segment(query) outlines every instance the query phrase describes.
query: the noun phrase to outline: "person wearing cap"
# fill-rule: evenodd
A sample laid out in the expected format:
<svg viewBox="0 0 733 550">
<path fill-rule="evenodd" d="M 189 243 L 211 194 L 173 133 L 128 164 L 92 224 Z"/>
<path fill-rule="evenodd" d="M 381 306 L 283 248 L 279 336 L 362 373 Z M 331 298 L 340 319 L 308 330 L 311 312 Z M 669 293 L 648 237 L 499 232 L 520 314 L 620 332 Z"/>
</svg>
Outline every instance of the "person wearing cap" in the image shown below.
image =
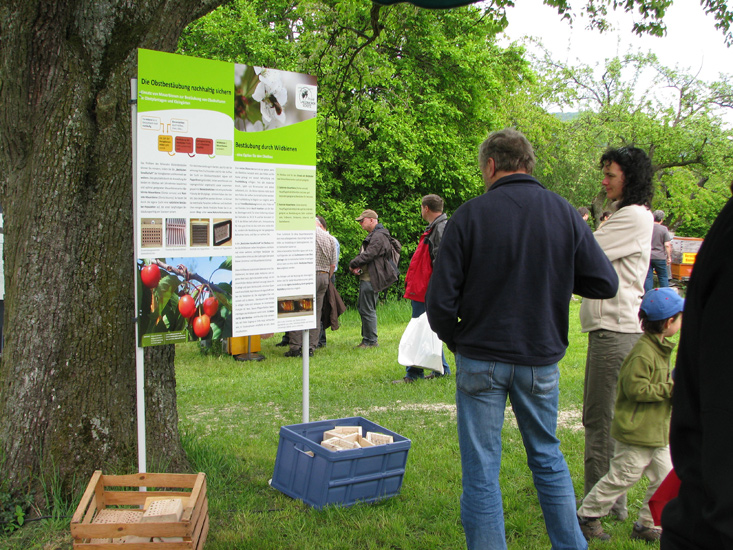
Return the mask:
<svg viewBox="0 0 733 550">
<path fill-rule="evenodd" d="M 668 268 L 671 263 L 672 255 L 672 238 L 670 233 L 666 226 L 661 225 L 665 218 L 665 212 L 661 210 L 655 210 L 653 213 L 654 221 L 652 238 L 650 263 L 644 285 L 645 293 L 653 288 L 654 276 L 655 272 L 659 282 L 659 287 L 669 287 L 669 273 Z"/>
<path fill-rule="evenodd" d="M 604 532 L 599 518 L 607 515 L 620 496 L 625 493 L 645 474 L 649 483 L 638 518 L 632 529 L 631 538 L 651 542 L 659 540 L 661 533 L 654 525 L 648 502 L 672 468 L 669 447 L 669 429 L 672 406 L 673 380 L 671 370 L 671 356 L 675 345 L 667 339 L 680 331 L 684 301 L 673 289 L 667 287 L 649 291 L 644 296 L 640 307 L 639 316 L 644 332 L 622 364 L 618 378 L 617 395 L 610 435 L 615 439 L 615 447 L 609 470 L 593 487 L 583 500 L 577 512 L 581 529 L 588 540 L 595 539 L 608 540 L 611 536 Z"/>
<path fill-rule="evenodd" d="M 468 549 L 507 549 L 500 479 L 503 428 L 508 398 L 515 413 L 552 548 L 585 550 L 588 546 L 577 522 L 574 486 L 556 434 L 560 378 L 558 363 L 565 354 L 568 344 L 569 305 L 573 292 L 585 298 L 610 298 L 617 292 L 618 276 L 588 227 L 572 205 L 530 176 L 536 163 L 533 148 L 525 136 L 511 128 L 492 133 L 479 147 L 479 165 L 487 191 L 460 206 L 448 221 L 425 298 L 429 325 L 455 355 L 457 424 L 462 471 L 461 517 Z"/>
<path fill-rule="evenodd" d="M 355 347 L 361 348 L 378 347 L 377 321 L 376 308 L 379 292 L 387 288 L 397 281 L 399 277 L 399 273 L 395 257 L 399 258 L 401 246 L 397 240 L 392 238 L 388 230 L 379 222 L 377 213 L 373 210 L 366 209 L 355 219 L 367 233 L 361 247 L 360 252 L 349 264 L 350 271 L 359 277 L 359 293 L 357 306 L 362 322 L 362 342 Z"/>
<path fill-rule="evenodd" d="M 642 333 L 638 313 L 644 290 L 643 286 L 649 265 L 653 222 L 653 216 L 649 209 L 653 195 L 652 166 L 651 160 L 643 150 L 635 147 L 608 148 L 602 155 L 599 163 L 604 177 L 602 183 L 608 199 L 616 206 L 615 212 L 594 233 L 595 238 L 614 267 L 619 279 L 618 293 L 609 299 L 584 299 L 580 308 L 581 331 L 588 334 L 583 400 L 582 422 L 585 429 L 584 466 L 584 495 L 588 492 L 608 470 L 614 451 L 614 442 L 610 433 L 619 370 L 622 363 Z M 628 517 L 626 495 L 622 495 L 611 511 L 620 521 Z"/>
</svg>

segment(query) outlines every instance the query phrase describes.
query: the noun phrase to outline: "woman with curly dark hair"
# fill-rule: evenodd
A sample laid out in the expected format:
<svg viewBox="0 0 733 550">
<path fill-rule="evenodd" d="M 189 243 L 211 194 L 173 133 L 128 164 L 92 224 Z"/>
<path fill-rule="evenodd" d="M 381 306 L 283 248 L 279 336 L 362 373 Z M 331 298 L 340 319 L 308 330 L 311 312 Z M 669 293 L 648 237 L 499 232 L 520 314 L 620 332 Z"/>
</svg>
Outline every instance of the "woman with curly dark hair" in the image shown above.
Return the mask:
<svg viewBox="0 0 733 550">
<path fill-rule="evenodd" d="M 604 176 L 602 183 L 608 199 L 613 202 L 616 210 L 593 234 L 612 263 L 619 277 L 619 287 L 616 297 L 605 300 L 584 299 L 580 311 L 581 329 L 589 335 L 585 375 L 583 415 L 583 424 L 585 428 L 585 495 L 607 473 L 615 444 L 610 435 L 610 429 L 616 395 L 617 378 L 621 364 L 642 333 L 638 317 L 639 308 L 644 291 L 643 287 L 650 260 L 653 217 L 649 209 L 653 193 L 651 161 L 644 151 L 635 147 L 608 149 L 601 157 L 600 166 Z M 627 518 L 626 499 L 625 495 L 612 507 L 612 512 L 621 519 Z"/>
<path fill-rule="evenodd" d="M 635 147 L 623 147 L 615 149 L 608 149 L 602 156 L 598 167 L 606 174 L 606 169 L 613 169 L 614 162 L 623 175 L 623 185 L 621 189 L 621 195 L 617 198 L 607 197 L 612 200 L 620 200 L 616 209 L 635 204 L 645 206 L 650 209 L 654 191 L 652 179 L 653 171 L 651 161 L 643 150 Z M 604 188 L 608 189 L 604 180 Z"/>
</svg>

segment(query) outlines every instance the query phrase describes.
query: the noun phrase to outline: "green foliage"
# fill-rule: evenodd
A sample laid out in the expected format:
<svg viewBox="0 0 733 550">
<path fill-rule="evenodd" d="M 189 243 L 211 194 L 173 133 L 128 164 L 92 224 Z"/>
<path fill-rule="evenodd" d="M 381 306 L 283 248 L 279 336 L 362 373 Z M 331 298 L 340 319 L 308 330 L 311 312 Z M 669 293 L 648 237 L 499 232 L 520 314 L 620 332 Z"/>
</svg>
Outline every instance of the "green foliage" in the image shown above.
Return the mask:
<svg viewBox="0 0 733 550">
<path fill-rule="evenodd" d="M 342 265 L 356 255 L 363 235 L 352 220 L 366 207 L 376 210 L 387 229 L 406 246 L 403 256 L 403 274 L 424 225 L 418 210 L 421 196 L 435 192 L 445 199 L 448 212 L 482 191 L 474 159 L 477 145 L 490 129 L 501 124 L 496 114 L 500 94 L 514 89 L 526 68 L 518 49 L 500 50 L 492 38 L 501 27 L 477 8 L 432 12 L 405 5 L 379 10 L 379 30 L 373 28 L 369 6 L 362 2 L 320 4 L 311 21 L 329 40 L 313 34 L 303 48 L 308 54 L 304 69 L 318 76 L 320 89 L 318 210 L 340 201 L 349 221 L 346 234 L 331 230 L 342 243 Z M 356 280 L 339 279 L 337 285 L 347 301 L 356 296 Z M 387 295 L 399 295 L 402 286 L 392 287 Z M 334 215 L 326 209 L 322 213 L 332 225 Z M 357 29 L 356 34 L 343 29 Z"/>
<path fill-rule="evenodd" d="M 0 483 L 0 549 L 32 550 L 71 550 L 72 544 L 69 528 L 69 520 L 84 489 L 72 480 L 74 494 L 70 494 L 68 487 L 63 487 L 58 469 L 54 464 L 48 477 L 42 476 L 38 479 L 42 492 L 40 501 L 33 501 L 29 494 L 16 495 L 7 493 L 4 487 Z"/>
<path fill-rule="evenodd" d="M 178 52 L 187 55 L 260 66 L 276 68 L 283 70 L 297 70 L 293 39 L 299 33 L 297 19 L 294 13 L 298 2 L 286 0 L 259 0 L 255 1 L 235 0 L 224 4 L 203 18 L 193 22 L 184 30 L 179 39 Z"/>
<path fill-rule="evenodd" d="M 656 189 L 653 207 L 667 212 L 666 224 L 680 235 L 703 236 L 730 195 L 729 186 L 733 176 L 733 131 L 722 124 L 721 110 L 733 107 L 733 96 L 730 92 L 730 76 L 722 75 L 718 82 L 705 83 L 679 69 L 670 69 L 661 65 L 653 54 L 631 54 L 606 60 L 602 67 L 572 66 L 556 63 L 547 53 L 535 63 L 540 75 L 533 97 L 543 105 L 577 106 L 580 112 L 553 125 L 545 121 L 542 126 L 556 132 L 550 141 L 538 140 L 538 175 L 541 181 L 577 206 L 593 204 L 596 218 L 607 208 L 600 190 L 599 158 L 605 148 L 633 144 L 647 151 L 652 159 Z M 654 93 L 653 88 L 664 86 L 665 94 Z"/>
<path fill-rule="evenodd" d="M 31 502 L 29 496 L 18 497 L 14 497 L 8 493 L 0 491 L 0 526 L 4 534 L 11 533 L 24 525 L 26 513 L 30 506 Z"/>
</svg>

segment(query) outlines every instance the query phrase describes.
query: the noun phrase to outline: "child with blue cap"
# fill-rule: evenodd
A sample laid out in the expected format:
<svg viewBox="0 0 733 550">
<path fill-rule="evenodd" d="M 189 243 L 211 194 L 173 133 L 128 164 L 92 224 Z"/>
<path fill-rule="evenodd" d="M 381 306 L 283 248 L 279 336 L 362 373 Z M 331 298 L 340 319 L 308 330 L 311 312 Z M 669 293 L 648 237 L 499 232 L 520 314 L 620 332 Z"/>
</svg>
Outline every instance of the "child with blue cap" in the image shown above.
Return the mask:
<svg viewBox="0 0 733 550">
<path fill-rule="evenodd" d="M 617 391 L 611 434 L 615 441 L 614 455 L 608 472 L 585 497 L 577 513 L 582 531 L 587 540 L 595 539 L 608 540 L 611 536 L 604 532 L 599 518 L 608 514 L 616 500 L 645 475 L 650 481 L 638 518 L 633 527 L 631 538 L 652 542 L 660 539 L 662 530 L 655 528 L 648 503 L 651 497 L 672 468 L 669 447 L 669 429 L 673 383 L 671 372 L 671 355 L 675 344 L 666 339 L 678 332 L 681 326 L 684 301 L 671 287 L 651 289 L 644 295 L 639 314 L 644 333 L 624 361 L 619 372 Z"/>
</svg>

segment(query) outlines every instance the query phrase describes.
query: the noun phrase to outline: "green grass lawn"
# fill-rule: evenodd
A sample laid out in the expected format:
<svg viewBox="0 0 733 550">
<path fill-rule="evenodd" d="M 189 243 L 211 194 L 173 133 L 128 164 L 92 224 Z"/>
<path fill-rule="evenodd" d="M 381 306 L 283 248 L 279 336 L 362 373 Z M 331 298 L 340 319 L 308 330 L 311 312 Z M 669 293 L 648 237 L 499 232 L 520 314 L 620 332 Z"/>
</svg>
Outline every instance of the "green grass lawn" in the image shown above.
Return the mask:
<svg viewBox="0 0 733 550">
<path fill-rule="evenodd" d="M 378 314 L 380 348 L 354 349 L 361 340 L 359 313 L 351 309 L 341 317 L 342 329 L 328 333 L 328 346 L 317 351 L 310 363 L 310 421 L 360 416 L 413 440 L 400 495 L 375 504 L 362 504 L 347 508 L 330 507 L 320 512 L 275 490 L 267 484 L 273 473 L 280 426 L 302 422 L 302 359 L 283 357 L 284 348 L 275 347 L 280 335 L 262 341 L 262 353 L 267 359 L 260 362 L 237 362 L 228 356 L 202 355 L 195 343 L 178 346 L 176 363 L 179 416 L 183 443 L 195 469 L 208 474 L 210 527 L 206 550 L 265 549 L 321 550 L 326 549 L 457 549 L 465 547 L 459 509 L 461 471 L 456 426 L 454 376 L 405 385 L 390 383 L 405 374 L 396 359 L 399 339 L 410 317 L 409 301 L 379 305 Z M 509 413 L 503 432 L 504 452 L 501 475 L 509 549 L 521 550 L 546 549 L 550 547 L 519 433 Z M 583 460 L 583 433 L 580 421 L 587 336 L 581 334 L 578 319 L 579 301 L 570 303 L 570 346 L 561 366 L 559 436 L 579 497 L 582 493 Z M 0 548 L 53 550 L 71 548 L 67 519 L 33 524 L 10 537 L 0 538 Z M 636 487 L 629 493 L 630 519 L 625 522 L 603 521 L 614 540 L 589 546 L 611 550 L 646 548 L 644 543 L 631 541 L 628 536 L 643 495 L 643 487 Z M 453 369 L 453 355 L 446 354 Z"/>
</svg>

